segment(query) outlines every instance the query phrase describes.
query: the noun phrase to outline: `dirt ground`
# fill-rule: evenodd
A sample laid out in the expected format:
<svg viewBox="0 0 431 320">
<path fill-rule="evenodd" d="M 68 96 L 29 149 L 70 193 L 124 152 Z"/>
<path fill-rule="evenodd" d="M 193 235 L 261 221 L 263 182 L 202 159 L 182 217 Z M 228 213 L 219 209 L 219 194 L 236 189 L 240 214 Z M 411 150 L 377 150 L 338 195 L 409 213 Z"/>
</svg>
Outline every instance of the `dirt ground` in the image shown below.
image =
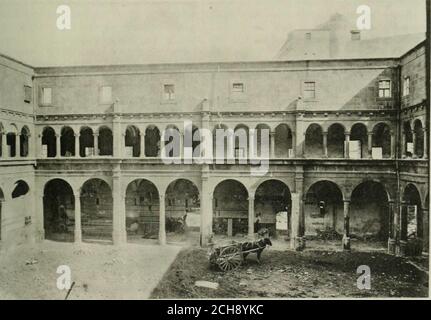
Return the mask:
<svg viewBox="0 0 431 320">
<path fill-rule="evenodd" d="M 97 243 L 91 244 L 84 243 L 79 245 L 49 241 L 45 241 L 40 244 L 32 246 L 23 246 L 8 252 L 2 252 L 0 256 L 0 299 L 65 299 L 66 291 L 57 289 L 56 283 L 59 276 L 56 272 L 59 265 L 68 265 L 71 269 L 72 280 L 75 284 L 68 299 L 143 299 L 148 298 L 151 292 L 174 260 L 180 250 L 179 246 L 167 246 L 135 244 L 119 247 Z"/>
<path fill-rule="evenodd" d="M 409 264 L 407 260 L 377 251 L 373 252 L 354 251 L 350 252 L 315 250 L 307 250 L 303 252 L 272 250 L 265 250 L 260 265 L 253 255 L 248 257 L 244 264 L 237 270 L 226 273 L 209 269 L 207 251 L 199 248 L 188 248 L 182 250 L 163 279 L 151 294 L 151 298 L 255 298 L 259 297 L 276 298 L 338 298 L 349 297 L 353 298 L 388 297 L 428 297 L 428 275 Z M 358 275 L 356 271 L 359 265 L 368 265 L 371 270 L 371 290 L 359 290 L 356 285 Z M 201 288 L 194 285 L 196 280 L 203 280 L 220 283 L 218 289 Z"/>
</svg>

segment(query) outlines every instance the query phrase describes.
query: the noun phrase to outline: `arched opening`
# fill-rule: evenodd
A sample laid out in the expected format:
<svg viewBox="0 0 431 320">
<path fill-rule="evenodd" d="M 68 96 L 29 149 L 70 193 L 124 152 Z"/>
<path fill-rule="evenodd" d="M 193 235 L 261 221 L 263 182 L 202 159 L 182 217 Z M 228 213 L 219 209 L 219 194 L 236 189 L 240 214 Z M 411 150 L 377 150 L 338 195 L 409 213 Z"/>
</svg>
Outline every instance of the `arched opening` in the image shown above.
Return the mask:
<svg viewBox="0 0 431 320">
<path fill-rule="evenodd" d="M 73 129 L 69 127 L 63 127 L 61 131 L 61 138 L 60 142 L 61 146 L 61 156 L 66 157 L 67 157 L 75 156 L 75 135 Z"/>
<path fill-rule="evenodd" d="M 148 157 L 156 157 L 159 155 L 160 145 L 160 133 L 159 129 L 155 126 L 151 126 L 147 127 L 145 133 L 145 156 Z"/>
<path fill-rule="evenodd" d="M 45 127 L 43 130 L 42 135 L 42 153 L 44 157 L 55 157 L 56 155 L 56 134 L 53 128 L 49 127 Z"/>
<path fill-rule="evenodd" d="M 20 156 L 23 157 L 27 157 L 29 154 L 29 143 L 30 131 L 27 126 L 25 126 L 21 129 L 20 142 Z"/>
<path fill-rule="evenodd" d="M 5 202 L 4 194 L 1 188 L 0 189 L 0 242 L 2 239 L 2 211 L 4 200 Z"/>
<path fill-rule="evenodd" d="M 110 128 L 106 127 L 103 127 L 99 128 L 99 142 L 98 140 L 99 154 L 101 156 L 112 156 L 113 154 L 113 136 L 112 131 Z"/>
<path fill-rule="evenodd" d="M 368 134 L 367 127 L 361 123 L 357 123 L 352 126 L 350 134 L 349 155 L 350 158 L 355 159 L 366 158 L 368 153 Z"/>
<path fill-rule="evenodd" d="M 65 181 L 61 179 L 53 179 L 46 183 L 44 190 L 43 208 L 45 239 L 57 241 L 70 242 L 74 242 L 74 232 L 75 218 L 74 214 L 75 210 L 75 201 L 72 187 Z"/>
<path fill-rule="evenodd" d="M 89 180 L 84 183 L 81 189 L 81 207 L 82 239 L 84 240 L 93 240 L 112 241 L 113 221 L 113 200 L 110 186 L 102 179 L 95 178 Z"/>
<path fill-rule="evenodd" d="M 196 157 L 200 157 L 201 155 L 201 138 L 199 129 L 195 126 L 190 123 L 185 126 L 184 131 L 184 145 L 183 143 L 184 151 L 184 155 L 188 154 L 191 150 L 191 156 L 195 155 Z M 186 154 L 186 150 L 189 150 Z"/>
<path fill-rule="evenodd" d="M 174 125 L 168 125 L 165 130 L 164 135 L 165 157 L 179 157 L 181 153 L 180 149 L 181 145 L 180 139 L 182 139 L 181 134 L 178 128 Z"/>
<path fill-rule="evenodd" d="M 310 157 L 322 157 L 323 155 L 323 134 L 321 126 L 317 124 L 312 124 L 307 128 L 305 136 L 305 146 L 304 150 L 305 156 Z"/>
<path fill-rule="evenodd" d="M 87 127 L 83 127 L 80 131 L 79 144 L 80 142 L 80 156 L 83 157 L 88 157 L 94 155 L 94 140 L 93 131 L 91 128 Z"/>
<path fill-rule="evenodd" d="M 385 246 L 389 236 L 389 201 L 387 192 L 384 186 L 380 183 L 372 181 L 367 181 L 356 186 L 351 195 L 350 212 L 350 229 L 351 237 L 355 237 L 363 240 L 380 241 L 384 242 L 382 246 Z"/>
<path fill-rule="evenodd" d="M 256 191 L 254 205 L 256 217 L 260 216 L 260 227 L 268 229 L 271 237 L 276 237 L 281 236 L 290 237 L 291 231 L 291 194 L 287 185 L 281 181 L 271 179 L 273 180 L 267 180 L 260 184 Z M 259 230 L 253 230 L 256 232 Z"/>
<path fill-rule="evenodd" d="M 328 142 L 327 147 L 328 153 L 328 157 L 335 158 L 343 158 L 344 156 L 345 134 L 345 130 L 343 126 L 337 123 L 331 125 L 328 129 L 328 138 L 327 136 Z"/>
<path fill-rule="evenodd" d="M 136 242 L 141 239 L 158 239 L 160 210 L 159 193 L 156 186 L 151 182 L 145 179 L 136 179 L 127 186 L 126 193 L 126 217 L 127 239 L 130 242 Z"/>
<path fill-rule="evenodd" d="M 221 182 L 217 185 L 214 191 L 213 216 L 213 233 L 216 235 L 227 235 L 227 237 L 248 235 L 248 192 L 243 184 L 235 180 L 229 179 Z"/>
<path fill-rule="evenodd" d="M 165 203 L 166 207 L 166 225 L 167 239 L 171 242 L 179 242 L 186 241 L 195 244 L 199 244 L 200 226 L 201 222 L 200 209 L 200 204 L 199 191 L 195 184 L 188 180 L 184 179 L 179 179 L 170 183 L 166 191 Z"/>
<path fill-rule="evenodd" d="M 332 240 L 337 240 L 341 239 L 344 229 L 343 195 L 341 190 L 338 185 L 331 181 L 324 180 L 314 183 L 309 189 L 305 197 L 304 210 L 305 221 L 304 226 L 306 226 L 305 235 L 309 237 L 317 237 L 317 239 Z"/>
<path fill-rule="evenodd" d="M 412 184 L 408 184 L 405 189 L 403 193 L 403 200 L 401 220 L 401 239 L 405 239 L 410 240 L 418 238 L 423 238 L 423 225 L 422 208 L 422 204 L 420 194 L 416 186 Z"/>
<path fill-rule="evenodd" d="M 409 121 L 405 121 L 403 125 L 403 128 L 405 143 L 402 147 L 403 147 L 403 151 L 406 156 L 408 157 L 412 157 L 413 155 L 413 134 L 410 123 Z"/>
<path fill-rule="evenodd" d="M 235 145 L 234 152 L 235 158 L 239 159 L 248 157 L 248 151 L 249 143 L 248 139 L 249 135 L 249 129 L 246 125 L 240 124 L 235 127 L 234 131 L 235 139 Z"/>
<path fill-rule="evenodd" d="M 373 134 L 373 144 L 372 157 L 373 159 L 386 158 L 391 158 L 391 137 L 390 128 L 387 124 L 383 123 L 379 123 L 374 127 Z"/>
<path fill-rule="evenodd" d="M 25 181 L 21 180 L 18 180 L 15 184 L 15 186 L 13 190 L 11 195 L 12 199 L 18 198 L 23 196 L 27 195 L 30 189 L 28 185 Z"/>
<path fill-rule="evenodd" d="M 254 138 L 256 142 L 255 147 L 255 153 L 258 157 L 269 158 L 270 158 L 271 142 L 270 134 L 271 130 L 269 126 L 265 124 L 258 124 L 255 129 L 255 134 Z M 262 138 L 263 133 L 265 136 L 266 134 L 266 138 Z M 249 142 L 252 143 L 252 141 Z"/>
<path fill-rule="evenodd" d="M 226 159 L 228 155 L 228 144 L 230 140 L 231 142 L 230 148 L 232 156 L 234 156 L 233 149 L 234 151 L 233 138 L 233 130 L 228 131 L 228 127 L 223 124 L 219 124 L 214 127 L 213 134 L 213 155 L 215 159 Z M 223 136 L 223 138 L 219 138 L 220 141 L 217 144 L 217 132 L 219 132 L 220 136 L 220 137 Z M 223 155 L 221 154 L 223 151 Z"/>
<path fill-rule="evenodd" d="M 140 132 L 138 128 L 134 126 L 128 126 L 126 130 L 125 137 L 126 156 L 129 157 L 139 157 L 141 152 L 140 148 L 141 140 Z"/>
<path fill-rule="evenodd" d="M 417 157 L 422 158 L 424 155 L 424 133 L 422 123 L 418 118 L 414 123 L 414 129 L 415 139 L 414 152 Z"/>
<path fill-rule="evenodd" d="M 275 156 L 278 158 L 289 158 L 293 156 L 293 139 L 292 132 L 288 126 L 289 125 L 283 124 L 279 124 L 275 129 Z"/>
</svg>

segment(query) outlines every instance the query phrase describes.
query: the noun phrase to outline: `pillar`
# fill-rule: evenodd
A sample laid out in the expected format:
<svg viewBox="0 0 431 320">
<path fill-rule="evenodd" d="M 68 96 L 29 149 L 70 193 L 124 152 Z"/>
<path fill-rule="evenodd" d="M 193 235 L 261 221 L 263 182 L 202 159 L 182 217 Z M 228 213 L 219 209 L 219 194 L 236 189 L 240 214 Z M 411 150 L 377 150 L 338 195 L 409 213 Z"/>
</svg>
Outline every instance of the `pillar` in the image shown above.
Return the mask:
<svg viewBox="0 0 431 320">
<path fill-rule="evenodd" d="M 15 139 L 16 148 L 14 149 L 16 149 L 16 153 L 15 157 L 19 158 L 20 156 L 21 158 L 21 145 L 20 140 L 21 134 L 16 134 Z"/>
<path fill-rule="evenodd" d="M 42 134 L 38 136 L 39 138 L 39 144 L 38 142 L 39 152 L 38 150 L 39 155 L 41 158 L 45 158 L 47 156 L 43 154 L 43 136 Z"/>
<path fill-rule="evenodd" d="M 350 149 L 349 151 L 350 147 L 349 145 L 350 139 L 350 132 L 346 132 L 345 135 L 345 157 L 347 160 L 350 156 Z"/>
<path fill-rule="evenodd" d="M 127 236 L 126 231 L 126 226 L 125 219 L 126 221 L 125 206 L 125 195 L 122 190 L 121 175 L 117 168 L 113 174 L 113 191 L 112 189 L 113 197 L 113 239 L 114 245 L 120 245 L 126 243 Z"/>
<path fill-rule="evenodd" d="M 388 216 L 389 220 L 388 229 L 389 233 L 388 240 L 388 253 L 391 254 L 395 254 L 395 247 L 396 245 L 394 228 L 395 226 L 394 204 L 394 201 L 389 201 L 388 206 Z"/>
<path fill-rule="evenodd" d="M 81 206 L 80 193 L 79 191 L 74 194 L 75 207 L 74 214 L 75 221 L 74 234 L 74 242 L 77 243 L 81 243 L 82 241 L 82 237 L 81 218 Z"/>
<path fill-rule="evenodd" d="M 80 134 L 78 133 L 73 135 L 75 136 L 75 157 L 80 157 L 80 151 L 79 146 Z"/>
<path fill-rule="evenodd" d="M 372 132 L 368 132 L 368 158 L 372 159 L 372 138 L 373 134 Z"/>
<path fill-rule="evenodd" d="M 395 134 L 392 130 L 390 133 L 390 156 L 391 158 L 395 158 Z"/>
<path fill-rule="evenodd" d="M 140 132 L 140 157 L 145 157 L 145 131 L 141 131 L 143 132 Z"/>
<path fill-rule="evenodd" d="M 422 227 L 423 237 L 422 235 L 423 241 L 423 247 L 422 251 L 428 253 L 429 251 L 429 209 L 428 207 L 424 207 L 423 209 L 422 207 Z"/>
<path fill-rule="evenodd" d="M 271 131 L 273 132 L 270 132 L 270 159 L 274 159 L 275 157 L 275 132 Z"/>
<path fill-rule="evenodd" d="M 60 158 L 61 154 L 61 138 L 60 140 L 61 135 L 59 134 L 55 134 L 56 140 L 56 153 L 55 157 L 58 158 Z"/>
<path fill-rule="evenodd" d="M 296 147 L 296 143 L 295 142 L 296 140 L 296 136 L 294 132 L 293 131 L 291 132 L 292 136 L 292 157 L 295 158 L 297 153 Z"/>
<path fill-rule="evenodd" d="M 2 158 L 4 159 L 9 157 L 7 143 L 7 137 L 6 132 L 2 132 Z"/>
<path fill-rule="evenodd" d="M 124 139 L 121 138 L 123 138 L 121 129 L 121 125 L 120 121 L 121 121 L 120 117 L 118 115 L 114 115 L 112 132 L 113 136 L 113 157 L 120 158 L 124 157 L 123 156 L 123 149 L 122 147 L 124 143 Z"/>
<path fill-rule="evenodd" d="M 97 156 L 99 155 L 99 134 L 97 133 L 93 133 L 94 141 L 94 155 Z"/>
<path fill-rule="evenodd" d="M 417 133 L 414 129 L 412 132 L 413 140 L 413 152 L 412 156 L 413 158 L 417 158 L 416 152 L 417 142 Z"/>
<path fill-rule="evenodd" d="M 403 202 L 401 204 L 399 222 L 399 244 L 398 255 L 401 256 L 405 256 L 406 254 L 407 238 L 407 226 L 405 226 L 406 221 L 407 209 L 407 203 Z"/>
<path fill-rule="evenodd" d="M 423 151 L 424 153 L 423 158 L 426 159 L 428 158 L 428 142 L 427 129 L 425 128 L 423 128 Z"/>
<path fill-rule="evenodd" d="M 328 157 L 327 142 L 327 134 L 328 134 L 327 132 L 323 132 L 323 154 L 326 159 Z"/>
<path fill-rule="evenodd" d="M 298 193 L 292 193 L 291 196 L 292 205 L 291 208 L 291 223 L 292 227 L 291 231 L 291 248 L 297 251 L 301 251 L 305 248 L 304 233 L 305 229 L 303 225 L 304 221 L 304 215 L 303 211 L 301 195 Z"/>
<path fill-rule="evenodd" d="M 44 199 L 43 190 L 41 190 L 39 196 L 37 200 L 38 200 L 36 204 L 37 208 L 36 212 L 37 222 L 37 228 L 36 241 L 40 241 L 44 240 L 45 236 L 44 223 Z"/>
<path fill-rule="evenodd" d="M 208 165 L 203 165 L 202 170 L 202 179 L 201 198 L 200 205 L 201 215 L 200 242 L 201 246 L 206 246 L 212 242 L 213 205 L 213 197 L 211 187 L 209 181 L 209 169 Z"/>
<path fill-rule="evenodd" d="M 401 142 L 401 158 L 405 158 L 406 154 L 406 134 L 403 129 L 402 133 Z"/>
<path fill-rule="evenodd" d="M 159 202 L 160 202 L 159 206 L 160 210 L 159 225 L 159 244 L 161 245 L 165 245 L 166 243 L 166 236 L 165 225 L 166 221 L 165 212 L 165 195 L 163 194 L 159 194 Z"/>
<path fill-rule="evenodd" d="M 250 196 L 248 199 L 249 203 L 248 210 L 248 235 L 251 240 L 254 240 L 254 223 L 255 219 L 254 204 L 254 196 Z"/>
<path fill-rule="evenodd" d="M 344 206 L 344 229 L 342 243 L 342 249 L 345 250 L 350 250 L 350 200 L 343 200 Z"/>
<path fill-rule="evenodd" d="M 180 159 L 183 159 L 184 157 L 184 135 L 183 133 L 179 131 L 179 155 Z"/>
</svg>

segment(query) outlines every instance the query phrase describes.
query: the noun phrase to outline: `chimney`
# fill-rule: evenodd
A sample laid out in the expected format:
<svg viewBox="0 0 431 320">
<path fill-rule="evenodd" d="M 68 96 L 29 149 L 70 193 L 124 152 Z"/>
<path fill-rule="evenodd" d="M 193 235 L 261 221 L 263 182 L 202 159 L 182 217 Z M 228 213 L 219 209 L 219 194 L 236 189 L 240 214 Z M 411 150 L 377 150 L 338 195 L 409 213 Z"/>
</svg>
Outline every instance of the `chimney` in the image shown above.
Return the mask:
<svg viewBox="0 0 431 320">
<path fill-rule="evenodd" d="M 354 41 L 359 41 L 361 39 L 361 35 L 360 30 L 351 30 L 351 40 Z"/>
</svg>

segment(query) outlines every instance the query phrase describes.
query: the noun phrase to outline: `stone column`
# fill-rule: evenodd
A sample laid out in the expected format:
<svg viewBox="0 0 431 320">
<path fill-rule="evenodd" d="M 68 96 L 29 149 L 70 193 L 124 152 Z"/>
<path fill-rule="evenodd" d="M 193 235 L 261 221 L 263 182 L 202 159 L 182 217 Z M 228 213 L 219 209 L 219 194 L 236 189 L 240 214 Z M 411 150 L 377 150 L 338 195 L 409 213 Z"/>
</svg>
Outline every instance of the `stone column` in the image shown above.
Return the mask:
<svg viewBox="0 0 431 320">
<path fill-rule="evenodd" d="M 208 165 L 203 165 L 202 172 L 202 182 L 200 207 L 201 213 L 201 219 L 200 242 L 201 246 L 206 246 L 212 242 L 212 235 L 213 213 L 213 197 L 211 187 L 209 181 L 209 169 Z"/>
<path fill-rule="evenodd" d="M 93 133 L 94 141 L 94 155 L 97 156 L 99 155 L 99 133 Z"/>
<path fill-rule="evenodd" d="M 55 134 L 56 140 L 56 156 L 54 157 L 59 158 L 61 157 L 61 135 L 59 134 Z"/>
<path fill-rule="evenodd" d="M 423 246 L 422 251 L 428 253 L 429 251 L 429 208 L 427 207 L 423 208 L 422 209 L 422 217 L 423 229 L 422 227 L 423 233 L 423 237 L 422 235 L 423 241 Z"/>
<path fill-rule="evenodd" d="M 407 237 L 407 226 L 404 226 L 406 220 L 405 216 L 407 215 L 407 203 L 402 201 L 400 210 L 399 227 L 399 237 L 400 241 L 399 242 L 399 246 L 398 255 L 400 256 L 404 256 L 406 255 Z"/>
<path fill-rule="evenodd" d="M 42 154 L 43 148 L 43 135 L 40 135 L 38 136 L 39 140 L 38 146 L 39 150 L 38 148 L 38 153 L 41 158 L 45 158 L 47 156 Z"/>
<path fill-rule="evenodd" d="M 394 205 L 394 201 L 389 201 L 388 206 L 388 210 L 389 222 L 388 227 L 389 231 L 388 244 L 388 253 L 391 254 L 395 254 L 395 247 L 396 245 L 394 228 L 395 224 Z"/>
<path fill-rule="evenodd" d="M 417 158 L 416 152 L 417 142 L 417 134 L 415 130 L 412 131 L 413 141 L 413 152 L 412 156 L 413 158 Z"/>
<path fill-rule="evenodd" d="M 372 132 L 368 132 L 368 158 L 372 159 L 372 140 L 373 134 Z"/>
<path fill-rule="evenodd" d="M 77 243 L 81 243 L 82 241 L 81 217 L 81 204 L 80 193 L 78 190 L 74 195 L 75 206 L 74 215 L 75 220 L 74 233 L 74 242 Z"/>
<path fill-rule="evenodd" d="M 405 158 L 406 156 L 406 134 L 403 129 L 402 133 L 401 142 L 401 158 Z"/>
<path fill-rule="evenodd" d="M 350 156 L 349 152 L 350 152 L 349 148 L 350 136 L 350 132 L 345 132 L 345 157 L 346 159 L 350 158 Z"/>
<path fill-rule="evenodd" d="M 159 206 L 160 210 L 159 225 L 159 244 L 161 245 L 165 245 L 166 243 L 166 236 L 165 225 L 166 221 L 165 212 L 165 196 L 164 194 L 160 194 L 159 197 L 159 202 L 160 202 Z"/>
<path fill-rule="evenodd" d="M 250 240 L 254 240 L 254 223 L 255 219 L 254 202 L 254 196 L 249 196 L 248 201 L 249 201 L 248 212 L 248 235 L 250 239 Z"/>
<path fill-rule="evenodd" d="M 297 153 L 296 147 L 296 143 L 295 142 L 296 140 L 296 136 L 294 132 L 293 131 L 291 132 L 292 136 L 292 157 L 295 158 Z"/>
<path fill-rule="evenodd" d="M 270 159 L 275 159 L 275 132 L 271 131 L 270 134 Z"/>
<path fill-rule="evenodd" d="M 297 251 L 301 251 L 305 248 L 304 233 L 304 228 L 303 224 L 304 220 L 304 215 L 302 203 L 301 194 L 297 193 L 292 193 L 291 196 L 292 205 L 291 208 L 291 235 L 290 239 L 291 243 L 291 248 Z"/>
<path fill-rule="evenodd" d="M 423 158 L 426 159 L 428 158 L 428 142 L 427 129 L 425 128 L 423 128 L 423 154 L 424 152 Z"/>
<path fill-rule="evenodd" d="M 184 158 L 184 135 L 183 133 L 179 131 L 179 150 L 180 148 L 179 153 L 179 158 L 182 159 Z"/>
<path fill-rule="evenodd" d="M 326 159 L 328 157 L 327 142 L 327 137 L 328 133 L 326 132 L 321 133 L 323 134 L 323 154 Z"/>
<path fill-rule="evenodd" d="M 75 157 L 80 157 L 80 150 L 79 146 L 80 134 L 78 133 L 73 135 L 75 136 Z"/>
<path fill-rule="evenodd" d="M 140 157 L 145 157 L 145 131 L 141 132 L 140 133 Z"/>
<path fill-rule="evenodd" d="M 343 250 L 350 250 L 350 204 L 350 200 L 343 200 L 344 204 L 344 230 L 342 242 L 342 246 Z"/>
<path fill-rule="evenodd" d="M 2 135 L 2 158 L 4 159 L 9 158 L 7 142 L 7 137 L 6 132 L 3 132 Z"/>
<path fill-rule="evenodd" d="M 16 134 L 15 138 L 16 142 L 15 141 L 16 145 L 16 149 L 15 147 L 16 153 L 15 157 L 20 158 L 21 156 L 21 145 L 20 140 L 21 134 Z"/>
<path fill-rule="evenodd" d="M 126 243 L 127 239 L 126 229 L 126 225 L 125 220 L 126 220 L 125 207 L 125 196 L 122 190 L 121 174 L 117 168 L 113 173 L 113 209 L 113 241 L 115 245 L 120 245 Z"/>
<path fill-rule="evenodd" d="M 43 190 L 38 191 L 41 192 L 37 198 L 38 201 L 36 205 L 37 207 L 36 214 L 37 220 L 36 225 L 37 223 L 37 232 L 36 239 L 37 241 L 41 241 L 45 239 L 44 220 L 44 199 Z"/>
<path fill-rule="evenodd" d="M 390 150 L 390 154 L 391 158 L 395 158 L 395 132 L 391 131 L 390 134 L 390 145 L 391 149 Z"/>
<path fill-rule="evenodd" d="M 124 157 L 123 156 L 123 149 L 122 147 L 124 143 L 123 137 L 121 129 L 121 125 L 120 121 L 121 121 L 120 117 L 118 115 L 114 115 L 113 124 L 113 128 L 112 132 L 113 136 L 113 157 L 120 158 Z"/>
</svg>

